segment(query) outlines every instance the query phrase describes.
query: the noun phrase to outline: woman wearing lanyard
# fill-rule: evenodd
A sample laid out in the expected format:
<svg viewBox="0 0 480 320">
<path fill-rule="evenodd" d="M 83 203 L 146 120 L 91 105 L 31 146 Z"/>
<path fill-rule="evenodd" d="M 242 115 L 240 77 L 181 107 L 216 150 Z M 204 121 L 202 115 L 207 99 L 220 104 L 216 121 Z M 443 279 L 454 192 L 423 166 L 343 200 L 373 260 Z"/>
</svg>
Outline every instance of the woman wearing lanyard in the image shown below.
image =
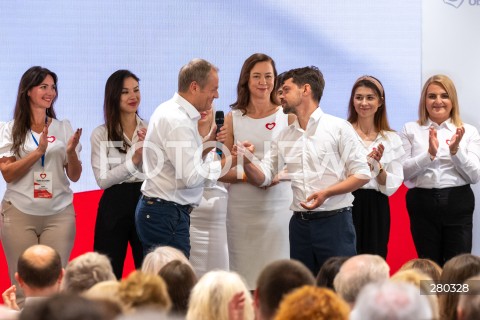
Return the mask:
<svg viewBox="0 0 480 320">
<path fill-rule="evenodd" d="M 143 180 L 137 168 L 141 168 L 142 162 L 142 149 L 139 142 L 144 140 L 146 132 L 146 123 L 138 117 L 137 111 L 141 99 L 139 85 L 139 78 L 128 70 L 118 70 L 109 77 L 105 86 L 104 113 L 105 124 L 98 126 L 91 134 L 91 163 L 97 183 L 104 192 L 99 202 L 94 239 L 94 250 L 104 254 L 110 258 L 116 278 L 121 279 L 128 245 L 130 243 L 134 260 L 135 267 L 140 269 L 143 259 L 143 250 L 135 228 L 134 213 L 140 194 L 140 188 Z"/>
<path fill-rule="evenodd" d="M 419 121 L 406 123 L 401 133 L 405 151 L 404 168 L 405 185 L 410 189 L 406 196 L 407 209 L 410 217 L 411 231 L 419 258 L 430 258 L 442 266 L 447 260 L 461 253 L 470 253 L 472 246 L 472 219 L 475 201 L 470 185 L 478 182 L 480 178 L 480 137 L 476 128 L 461 121 L 456 90 L 452 80 L 444 75 L 435 75 L 427 80 L 422 90 L 419 107 Z"/>
<path fill-rule="evenodd" d="M 75 236 L 75 212 L 72 204 L 73 193 L 69 186 L 69 180 L 76 182 L 80 178 L 82 167 L 79 158 L 81 129 L 73 130 L 68 120 L 58 121 L 53 106 L 57 96 L 57 75 L 46 68 L 35 66 L 27 70 L 21 78 L 14 113 L 14 119 L 6 124 L 2 132 L 0 147 L 0 169 L 7 184 L 6 190 L 2 203 L 2 242 L 8 265 L 11 282 L 16 284 L 15 275 L 18 258 L 24 250 L 35 244 L 43 244 L 54 248 L 60 255 L 64 266 L 68 263 Z M 22 303 L 22 294 L 17 285 L 17 296 Z"/>
</svg>

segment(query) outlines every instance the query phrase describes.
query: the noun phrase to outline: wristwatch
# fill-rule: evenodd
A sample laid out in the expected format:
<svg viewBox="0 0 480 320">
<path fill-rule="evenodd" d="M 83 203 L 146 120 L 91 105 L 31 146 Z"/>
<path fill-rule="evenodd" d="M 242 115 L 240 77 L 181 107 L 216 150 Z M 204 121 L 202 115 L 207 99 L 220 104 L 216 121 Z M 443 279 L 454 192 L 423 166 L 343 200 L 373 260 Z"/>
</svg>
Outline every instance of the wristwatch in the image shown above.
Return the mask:
<svg viewBox="0 0 480 320">
<path fill-rule="evenodd" d="M 382 167 L 381 163 L 379 163 L 379 168 L 378 175 L 380 175 L 384 170 L 383 165 Z"/>
</svg>

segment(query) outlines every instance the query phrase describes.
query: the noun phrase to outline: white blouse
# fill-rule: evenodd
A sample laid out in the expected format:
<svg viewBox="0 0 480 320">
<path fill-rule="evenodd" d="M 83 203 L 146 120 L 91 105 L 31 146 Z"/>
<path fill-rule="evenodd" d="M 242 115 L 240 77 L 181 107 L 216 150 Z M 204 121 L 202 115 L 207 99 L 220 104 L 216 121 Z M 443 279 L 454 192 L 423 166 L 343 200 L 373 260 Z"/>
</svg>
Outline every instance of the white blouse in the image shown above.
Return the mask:
<svg viewBox="0 0 480 320">
<path fill-rule="evenodd" d="M 456 132 L 456 128 L 449 118 L 448 120 L 439 125 L 429 120 L 426 125 L 420 125 L 416 122 L 409 122 L 404 125 L 401 136 L 405 152 L 405 156 L 403 162 L 405 181 L 406 186 L 410 188 L 417 187 L 430 189 L 433 188 L 443 188 L 460 186 L 477 183 L 480 179 L 480 136 L 476 128 L 470 125 L 464 123 L 465 132 L 459 146 L 459 149 L 455 155 L 451 155 L 448 144 L 451 138 Z M 431 126 L 436 128 L 439 145 L 436 157 L 432 161 L 428 152 L 429 144 L 429 129 Z"/>
<path fill-rule="evenodd" d="M 108 132 L 105 124 L 103 124 L 94 129 L 91 135 L 90 141 L 91 143 L 91 163 L 96 182 L 101 189 L 106 189 L 116 184 L 136 182 L 142 182 L 143 180 L 139 175 L 140 171 L 131 164 L 129 167 L 126 160 L 127 154 L 119 151 L 108 138 Z M 132 146 L 138 142 L 138 138 L 137 131 L 148 126 L 145 122 L 137 116 L 137 125 L 131 141 L 125 134 L 124 137 L 128 144 Z M 130 160 L 134 153 L 132 153 L 130 157 Z"/>
<path fill-rule="evenodd" d="M 25 213 L 40 216 L 46 216 L 55 214 L 61 211 L 73 202 L 73 193 L 69 186 L 70 184 L 65 171 L 65 166 L 67 163 L 66 148 L 69 140 L 74 133 L 71 125 L 68 120 L 61 120 L 53 119 L 48 129 L 48 137 L 49 143 L 45 154 L 44 167 L 43 169 L 41 158 L 34 164 L 24 176 L 8 184 L 4 197 L 4 201 L 10 201 L 16 208 Z M 41 134 L 29 130 L 26 135 L 25 143 L 20 149 L 19 154 L 14 154 L 11 150 L 13 143 L 12 131 L 13 125 L 13 120 L 4 125 L 2 132 L 2 136 L 0 140 L 0 157 L 14 157 L 18 160 L 23 158 L 31 152 L 37 150 L 37 145 L 32 137 L 32 134 L 38 142 Z M 34 172 L 38 172 L 43 171 L 52 173 L 52 183 L 53 197 L 49 199 L 41 198 L 34 198 Z M 75 149 L 79 160 L 81 147 L 80 142 Z"/>
<path fill-rule="evenodd" d="M 372 173 L 372 179 L 361 188 L 364 189 L 374 189 L 388 196 L 394 194 L 403 183 L 403 169 L 401 159 L 405 153 L 402 145 L 402 141 L 399 135 L 392 131 L 384 131 L 384 136 L 378 134 L 375 140 L 368 146 L 357 133 L 357 135 L 361 143 L 363 152 L 365 157 L 375 148 L 381 143 L 385 148 L 380 162 L 387 176 L 385 185 L 381 185 L 376 181 L 376 176 Z"/>
</svg>

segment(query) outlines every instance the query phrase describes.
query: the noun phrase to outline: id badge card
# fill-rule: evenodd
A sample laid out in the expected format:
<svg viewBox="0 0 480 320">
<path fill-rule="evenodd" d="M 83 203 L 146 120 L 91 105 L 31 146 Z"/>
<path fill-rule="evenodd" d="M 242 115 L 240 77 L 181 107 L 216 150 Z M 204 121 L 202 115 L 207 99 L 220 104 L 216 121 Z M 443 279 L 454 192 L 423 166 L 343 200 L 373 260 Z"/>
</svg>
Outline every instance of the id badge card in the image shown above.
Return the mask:
<svg viewBox="0 0 480 320">
<path fill-rule="evenodd" d="M 49 199 L 53 197 L 52 178 L 53 177 L 52 172 L 47 172 L 44 171 L 40 172 L 34 172 L 34 198 L 42 198 Z"/>
</svg>

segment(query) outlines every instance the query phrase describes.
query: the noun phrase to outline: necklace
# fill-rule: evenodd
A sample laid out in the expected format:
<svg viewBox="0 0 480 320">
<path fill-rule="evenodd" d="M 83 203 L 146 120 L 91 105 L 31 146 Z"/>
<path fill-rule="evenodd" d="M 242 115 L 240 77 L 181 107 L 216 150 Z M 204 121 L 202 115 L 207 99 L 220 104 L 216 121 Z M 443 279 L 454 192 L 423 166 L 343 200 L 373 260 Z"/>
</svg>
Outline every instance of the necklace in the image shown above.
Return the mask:
<svg viewBox="0 0 480 320">
<path fill-rule="evenodd" d="M 362 140 L 367 141 L 374 141 L 376 138 L 378 134 L 375 130 L 366 131 L 362 130 L 358 124 L 356 124 L 355 127 L 355 129 L 362 139 Z"/>
</svg>

